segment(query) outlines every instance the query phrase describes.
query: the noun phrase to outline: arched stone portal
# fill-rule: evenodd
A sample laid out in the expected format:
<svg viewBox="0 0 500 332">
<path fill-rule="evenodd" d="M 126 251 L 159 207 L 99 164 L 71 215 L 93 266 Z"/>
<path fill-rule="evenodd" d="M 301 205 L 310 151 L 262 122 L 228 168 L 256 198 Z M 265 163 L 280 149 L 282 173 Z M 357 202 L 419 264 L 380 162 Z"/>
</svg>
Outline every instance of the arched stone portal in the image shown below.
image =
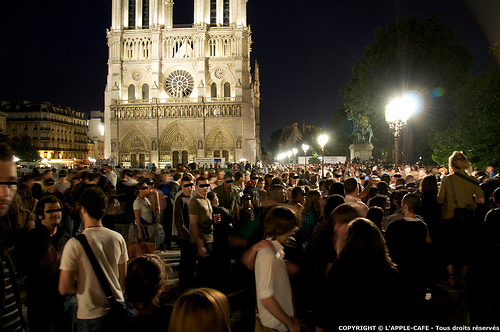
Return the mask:
<svg viewBox="0 0 500 332">
<path fill-rule="evenodd" d="M 163 132 L 160 137 L 159 148 L 159 161 L 169 163 L 173 167 L 175 167 L 177 163 L 186 163 L 192 161 L 196 154 L 197 141 L 189 128 L 185 125 L 177 121 L 168 126 Z"/>
<path fill-rule="evenodd" d="M 129 164 L 133 168 L 144 168 L 146 164 L 150 162 L 151 155 L 150 154 L 151 140 L 136 126 L 129 129 L 120 141 L 120 163 Z"/>
<path fill-rule="evenodd" d="M 235 141 L 234 136 L 229 129 L 225 126 L 221 124 L 216 124 L 209 132 L 206 139 L 205 150 L 205 157 L 222 157 L 226 159 L 226 162 L 234 162 L 235 156 Z"/>
</svg>

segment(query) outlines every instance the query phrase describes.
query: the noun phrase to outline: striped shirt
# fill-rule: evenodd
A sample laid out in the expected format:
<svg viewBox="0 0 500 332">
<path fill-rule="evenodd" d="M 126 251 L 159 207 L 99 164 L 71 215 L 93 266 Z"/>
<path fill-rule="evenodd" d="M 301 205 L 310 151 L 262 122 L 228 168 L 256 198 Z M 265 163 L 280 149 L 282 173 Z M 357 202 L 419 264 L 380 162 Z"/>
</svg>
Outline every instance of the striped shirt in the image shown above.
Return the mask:
<svg viewBox="0 0 500 332">
<path fill-rule="evenodd" d="M 5 332 L 24 331 L 21 324 L 21 318 L 14 294 L 13 287 L 10 277 L 10 272 L 6 263 L 2 259 L 2 266 L 4 278 L 5 291 L 5 305 L 2 316 L 0 314 L 0 331 Z"/>
</svg>

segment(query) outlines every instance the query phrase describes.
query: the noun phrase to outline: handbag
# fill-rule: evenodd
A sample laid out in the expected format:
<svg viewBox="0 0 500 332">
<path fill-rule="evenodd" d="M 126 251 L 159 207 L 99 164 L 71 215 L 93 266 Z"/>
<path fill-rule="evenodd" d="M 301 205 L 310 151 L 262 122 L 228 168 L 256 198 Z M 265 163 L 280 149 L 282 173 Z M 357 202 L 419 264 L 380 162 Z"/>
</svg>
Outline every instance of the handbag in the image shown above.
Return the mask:
<svg viewBox="0 0 500 332">
<path fill-rule="evenodd" d="M 76 238 L 83 246 L 96 275 L 107 298 L 109 303 L 108 309 L 110 317 L 114 323 L 121 324 L 123 326 L 134 317 L 132 312 L 125 302 L 118 302 L 112 292 L 108 282 L 100 265 L 92 251 L 84 234 L 79 234 Z"/>
</svg>

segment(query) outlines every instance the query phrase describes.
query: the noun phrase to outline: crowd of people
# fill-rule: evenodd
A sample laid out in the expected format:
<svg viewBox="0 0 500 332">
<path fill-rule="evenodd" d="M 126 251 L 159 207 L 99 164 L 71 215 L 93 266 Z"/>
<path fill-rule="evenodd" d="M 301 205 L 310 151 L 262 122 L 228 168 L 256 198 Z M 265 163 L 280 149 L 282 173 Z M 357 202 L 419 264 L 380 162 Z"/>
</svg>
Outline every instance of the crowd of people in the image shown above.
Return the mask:
<svg viewBox="0 0 500 332">
<path fill-rule="evenodd" d="M 450 323 L 446 316 L 456 315 L 452 306 L 442 306 L 432 294 L 440 292 L 465 292 L 469 297 L 470 320 L 477 323 L 494 324 L 499 307 L 496 301 L 500 288 L 493 280 L 498 272 L 499 245 L 500 181 L 491 166 L 485 172 L 473 169 L 463 153 L 454 151 L 449 161 L 449 168 L 353 163 L 326 165 L 324 172 L 316 165 L 289 165 L 235 164 L 229 169 L 200 169 L 196 164 L 178 165 L 176 169 L 152 170 L 115 169 L 107 165 L 94 170 L 37 171 L 18 179 L 10 148 L 3 144 L 0 148 L 0 208 L 2 280 L 0 302 L 0 325 L 2 331 L 72 331 L 76 319 L 79 331 L 106 331 L 119 323 L 123 330 L 162 328 L 169 331 L 231 331 L 228 295 L 245 289 L 247 305 L 256 312 L 255 331 L 336 331 L 340 325 L 420 323 Z M 168 291 L 166 265 L 152 252 L 129 260 L 130 243 L 149 243 L 158 250 L 180 249 L 179 286 L 182 293 L 172 308 L 161 299 Z M 16 278 L 25 277 L 28 313 L 25 325 Z M 123 304 L 132 317 L 116 322 L 113 303 Z"/>
</svg>

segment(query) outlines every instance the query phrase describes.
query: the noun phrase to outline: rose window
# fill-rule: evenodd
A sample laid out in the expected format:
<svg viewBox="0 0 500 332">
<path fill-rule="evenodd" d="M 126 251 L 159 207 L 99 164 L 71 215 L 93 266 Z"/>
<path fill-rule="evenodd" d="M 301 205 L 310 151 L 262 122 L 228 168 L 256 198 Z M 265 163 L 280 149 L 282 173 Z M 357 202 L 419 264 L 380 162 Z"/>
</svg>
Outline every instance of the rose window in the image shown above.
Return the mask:
<svg viewBox="0 0 500 332">
<path fill-rule="evenodd" d="M 190 74 L 186 71 L 182 70 L 176 70 L 169 74 L 166 81 L 166 87 L 168 95 L 173 98 L 185 98 L 189 97 L 193 90 L 194 86 L 194 80 Z"/>
</svg>

